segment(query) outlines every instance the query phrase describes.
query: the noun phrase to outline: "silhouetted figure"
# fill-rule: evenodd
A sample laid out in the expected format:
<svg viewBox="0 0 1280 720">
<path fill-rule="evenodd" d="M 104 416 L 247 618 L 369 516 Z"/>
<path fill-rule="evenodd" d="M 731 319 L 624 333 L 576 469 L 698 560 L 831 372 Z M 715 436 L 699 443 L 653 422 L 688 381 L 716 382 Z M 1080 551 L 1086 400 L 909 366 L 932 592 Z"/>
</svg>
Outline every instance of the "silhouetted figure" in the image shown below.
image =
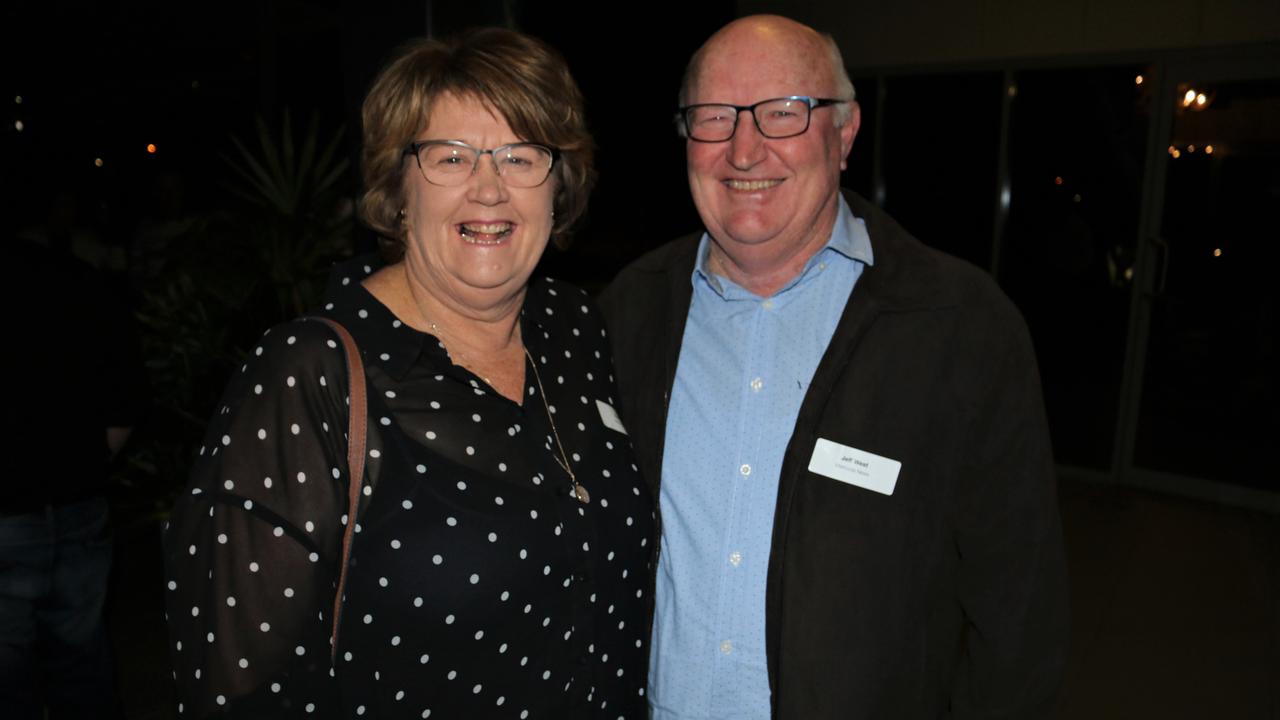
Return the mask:
<svg viewBox="0 0 1280 720">
<path fill-rule="evenodd" d="M 119 450 L 141 413 L 145 386 L 131 319 L 95 270 L 70 254 L 67 247 L 51 247 L 23 241 L 8 242 L 8 264 L 42 292 L 23 291 L 21 280 L 10 285 L 5 365 L 7 369 L 4 429 L 6 476 L 0 484 L 0 715 L 13 720 L 49 719 L 117 717 L 117 702 L 102 614 L 112 559 L 112 539 L 104 490 L 110 457 Z"/>
</svg>

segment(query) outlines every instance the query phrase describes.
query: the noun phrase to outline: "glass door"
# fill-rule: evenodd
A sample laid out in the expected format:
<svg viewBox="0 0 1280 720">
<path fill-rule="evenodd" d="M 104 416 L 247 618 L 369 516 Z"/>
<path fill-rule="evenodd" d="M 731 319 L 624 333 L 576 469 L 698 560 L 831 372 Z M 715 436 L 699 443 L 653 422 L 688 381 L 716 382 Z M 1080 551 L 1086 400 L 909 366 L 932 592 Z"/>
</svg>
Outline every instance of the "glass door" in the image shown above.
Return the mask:
<svg viewBox="0 0 1280 720">
<path fill-rule="evenodd" d="M 1117 459 L 1123 481 L 1253 506 L 1280 507 L 1280 468 L 1271 445 L 1280 435 L 1280 394 L 1278 387 L 1277 326 L 1280 322 L 1280 226 L 1276 219 L 1280 204 L 1280 66 L 1273 58 L 1256 63 L 1239 62 L 1227 67 L 1169 65 L 1159 83 L 1148 172 L 1143 243 L 1138 264 L 1140 292 L 1135 295 Z"/>
</svg>

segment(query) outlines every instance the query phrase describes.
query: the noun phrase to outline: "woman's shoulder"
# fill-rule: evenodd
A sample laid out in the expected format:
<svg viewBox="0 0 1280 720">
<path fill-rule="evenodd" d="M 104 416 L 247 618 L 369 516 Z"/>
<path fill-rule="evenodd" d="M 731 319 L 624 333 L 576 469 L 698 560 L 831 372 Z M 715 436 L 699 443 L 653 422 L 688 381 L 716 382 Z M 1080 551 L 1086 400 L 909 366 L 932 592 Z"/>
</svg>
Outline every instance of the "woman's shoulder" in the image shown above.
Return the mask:
<svg viewBox="0 0 1280 720">
<path fill-rule="evenodd" d="M 530 281 L 527 292 L 525 304 L 525 313 L 533 313 L 536 319 L 543 321 L 549 320 L 554 323 L 602 325 L 602 320 L 596 301 L 586 291 L 573 284 L 547 277 L 539 277 Z"/>
</svg>

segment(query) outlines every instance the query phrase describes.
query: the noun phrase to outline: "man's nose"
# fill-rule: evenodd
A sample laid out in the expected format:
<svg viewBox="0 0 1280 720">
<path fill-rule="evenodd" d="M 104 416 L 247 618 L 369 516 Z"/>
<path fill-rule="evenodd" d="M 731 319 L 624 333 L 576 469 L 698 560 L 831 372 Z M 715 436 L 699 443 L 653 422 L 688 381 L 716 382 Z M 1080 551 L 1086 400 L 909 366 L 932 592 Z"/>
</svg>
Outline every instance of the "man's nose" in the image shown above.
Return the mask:
<svg viewBox="0 0 1280 720">
<path fill-rule="evenodd" d="M 764 158 L 764 142 L 766 138 L 758 131 L 752 111 L 740 110 L 734 134 L 729 141 L 729 161 L 735 168 L 744 170 L 752 167 Z"/>
</svg>

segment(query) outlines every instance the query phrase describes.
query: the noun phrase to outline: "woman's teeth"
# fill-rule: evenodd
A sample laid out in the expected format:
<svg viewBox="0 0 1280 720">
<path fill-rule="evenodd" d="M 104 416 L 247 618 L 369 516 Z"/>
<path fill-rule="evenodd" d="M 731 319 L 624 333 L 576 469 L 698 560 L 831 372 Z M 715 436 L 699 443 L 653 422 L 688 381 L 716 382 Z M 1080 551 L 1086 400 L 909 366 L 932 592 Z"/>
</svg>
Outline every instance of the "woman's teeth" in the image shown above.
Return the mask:
<svg viewBox="0 0 1280 720">
<path fill-rule="evenodd" d="M 475 244 L 489 245 L 498 244 L 504 238 L 511 233 L 513 226 L 510 222 L 502 222 L 498 223 L 480 223 L 472 224 L 464 223 L 459 226 L 460 233 L 465 241 Z"/>
</svg>

